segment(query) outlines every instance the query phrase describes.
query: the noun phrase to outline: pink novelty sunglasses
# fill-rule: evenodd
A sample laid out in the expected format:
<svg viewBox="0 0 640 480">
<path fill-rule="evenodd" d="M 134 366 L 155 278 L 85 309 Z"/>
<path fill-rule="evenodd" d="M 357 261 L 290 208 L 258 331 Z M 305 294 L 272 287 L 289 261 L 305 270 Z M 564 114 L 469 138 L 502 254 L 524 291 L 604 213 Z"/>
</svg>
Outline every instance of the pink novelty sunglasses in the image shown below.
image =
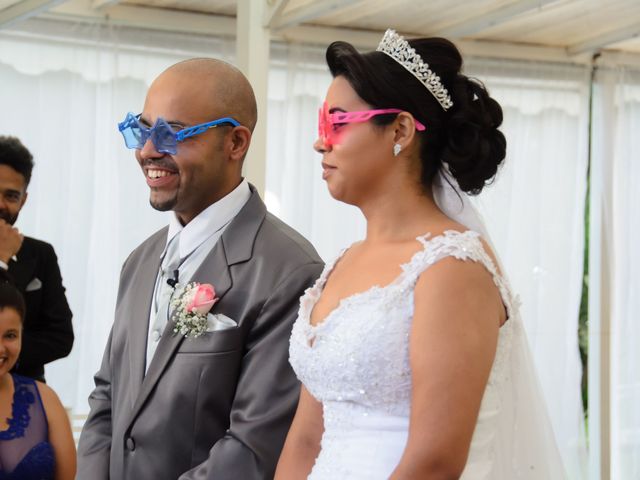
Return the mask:
<svg viewBox="0 0 640 480">
<path fill-rule="evenodd" d="M 377 115 L 393 113 L 401 113 L 403 110 L 391 108 L 392 109 L 377 109 L 361 111 L 345 112 L 339 112 L 329 113 L 327 102 L 324 102 L 322 108 L 319 109 L 318 132 L 320 138 L 327 147 L 339 143 L 339 132 L 334 129 L 335 125 L 350 123 L 354 123 L 365 122 Z M 419 121 L 415 119 L 416 130 L 420 131 L 424 131 L 426 127 Z"/>
</svg>

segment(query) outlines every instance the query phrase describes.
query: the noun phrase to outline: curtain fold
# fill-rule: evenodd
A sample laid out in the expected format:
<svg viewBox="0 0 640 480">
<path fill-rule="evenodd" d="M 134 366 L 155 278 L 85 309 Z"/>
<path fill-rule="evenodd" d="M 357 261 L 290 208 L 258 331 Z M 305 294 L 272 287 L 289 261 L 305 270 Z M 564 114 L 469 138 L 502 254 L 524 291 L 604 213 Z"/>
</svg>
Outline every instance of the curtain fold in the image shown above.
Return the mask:
<svg viewBox="0 0 640 480">
<path fill-rule="evenodd" d="M 582 367 L 579 354 L 577 330 L 582 289 L 585 229 L 584 220 L 587 181 L 590 71 L 589 67 L 529 62 L 498 62 L 494 60 L 471 59 L 467 64 L 467 73 L 484 81 L 492 96 L 501 103 L 504 111 L 503 130 L 507 138 L 507 158 L 495 184 L 487 188 L 477 202 L 487 221 L 487 225 L 516 292 L 521 296 L 523 320 L 555 432 L 569 477 L 577 479 L 586 478 L 587 456 L 581 389 Z"/>
<path fill-rule="evenodd" d="M 269 209 L 295 228 L 311 241 L 325 261 L 331 259 L 343 248 L 364 236 L 365 222 L 360 212 L 354 207 L 335 201 L 330 195 L 322 178 L 321 156 L 314 151 L 312 146 L 318 134 L 318 111 L 331 80 L 324 58 L 324 49 L 299 45 L 273 47 L 269 83 L 267 138 L 266 198 Z"/>
<path fill-rule="evenodd" d="M 640 479 L 640 351 L 638 347 L 640 335 L 640 295 L 640 254 L 637 247 L 640 236 L 640 189 L 637 184 L 640 177 L 640 143 L 637 136 L 640 131 L 640 70 L 622 67 L 601 67 L 597 71 L 594 93 L 593 152 L 593 162 L 597 162 L 603 172 L 602 185 L 603 248 L 609 261 L 608 269 L 602 272 L 609 286 L 610 350 L 611 354 L 610 389 L 611 419 L 610 429 L 611 443 L 611 480 Z"/>
</svg>

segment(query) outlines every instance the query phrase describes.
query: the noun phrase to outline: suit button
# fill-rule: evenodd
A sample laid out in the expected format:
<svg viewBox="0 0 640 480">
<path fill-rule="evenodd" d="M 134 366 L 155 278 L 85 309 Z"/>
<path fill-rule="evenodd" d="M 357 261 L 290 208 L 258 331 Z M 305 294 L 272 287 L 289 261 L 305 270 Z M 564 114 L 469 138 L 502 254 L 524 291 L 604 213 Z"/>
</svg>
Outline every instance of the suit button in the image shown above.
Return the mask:
<svg viewBox="0 0 640 480">
<path fill-rule="evenodd" d="M 133 438 L 132 437 L 128 437 L 126 440 L 126 448 L 130 451 L 134 451 L 135 449 L 135 442 Z"/>
</svg>

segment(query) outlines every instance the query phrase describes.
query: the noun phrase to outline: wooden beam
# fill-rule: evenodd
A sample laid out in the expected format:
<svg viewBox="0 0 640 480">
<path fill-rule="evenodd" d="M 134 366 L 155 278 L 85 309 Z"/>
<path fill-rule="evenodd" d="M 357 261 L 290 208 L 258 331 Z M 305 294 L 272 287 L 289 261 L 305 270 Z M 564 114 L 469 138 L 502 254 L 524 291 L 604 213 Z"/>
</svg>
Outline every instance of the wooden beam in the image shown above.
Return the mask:
<svg viewBox="0 0 640 480">
<path fill-rule="evenodd" d="M 530 60 L 582 64 L 591 64 L 591 56 L 586 54 L 574 56 L 569 55 L 565 49 L 561 47 L 540 46 L 481 40 L 458 40 L 454 42 L 465 56 L 469 56 L 521 60 L 525 59 Z M 315 44 L 326 47 L 335 40 L 342 40 L 350 43 L 362 50 L 372 50 L 376 48 L 383 35 L 383 31 L 367 31 L 306 25 L 288 28 L 275 34 L 273 40 L 280 40 L 291 43 L 298 43 Z M 409 38 L 415 35 L 398 32 Z"/>
<path fill-rule="evenodd" d="M 267 8 L 265 12 L 263 23 L 265 27 L 270 27 L 281 18 L 282 13 L 286 8 L 290 0 L 263 0 L 267 2 Z"/>
<path fill-rule="evenodd" d="M 183 12 L 121 4 L 108 8 L 108 17 L 105 12 L 92 9 L 88 4 L 82 6 L 79 2 L 69 1 L 44 13 L 41 17 L 56 20 L 105 24 L 147 29 L 214 36 L 235 37 L 237 28 L 235 17 L 199 13 Z M 540 45 L 529 45 L 483 40 L 456 40 L 456 44 L 465 55 L 504 59 L 543 61 L 578 64 L 591 64 L 591 55 L 587 53 L 572 55 L 565 48 Z M 347 41 L 362 50 L 373 50 L 382 38 L 383 31 L 361 30 L 304 25 L 271 32 L 271 41 L 316 45 L 326 48 L 332 41 L 339 40 Z M 636 66 L 640 65 L 640 55 L 628 52 L 605 51 L 598 61 L 603 62 Z M 408 37 L 416 36 L 415 32 L 398 32 Z"/>
<path fill-rule="evenodd" d="M 236 52 L 237 50 L 236 63 L 246 76 L 253 88 L 257 103 L 258 121 L 252 135 L 250 148 L 243 166 L 243 174 L 256 188 L 263 198 L 265 194 L 267 145 L 266 134 L 266 123 L 268 100 L 268 85 L 270 50 L 270 30 L 264 26 L 264 18 L 267 5 L 263 0 L 239 0 L 237 14 Z"/>
<path fill-rule="evenodd" d="M 316 0 L 285 14 L 282 15 L 275 21 L 271 23 L 271 27 L 278 30 L 298 25 L 318 18 L 330 13 L 334 13 L 362 0 Z"/>
<path fill-rule="evenodd" d="M 384 18 L 388 18 L 389 10 L 394 4 L 387 1 L 373 0 L 362 0 L 361 4 L 356 3 L 340 11 L 340 22 L 344 24 L 345 23 L 355 24 L 362 19 L 373 19 L 382 15 Z M 393 26 L 389 26 L 390 29 Z"/>
<path fill-rule="evenodd" d="M 640 53 L 617 50 L 602 50 L 595 61 L 596 66 L 615 68 L 622 66 L 628 66 L 636 69 L 640 69 Z"/>
<path fill-rule="evenodd" d="M 601 100 L 593 103 L 593 123 L 591 130 L 601 133 L 594 137 L 589 153 L 590 157 L 589 252 L 588 346 L 589 452 L 588 480 L 609 480 L 611 476 L 611 338 L 612 280 L 610 269 L 614 259 L 609 256 L 613 245 L 609 245 L 612 213 L 610 203 L 612 185 L 606 165 L 614 156 L 612 141 L 614 137 L 615 114 L 607 106 L 615 104 L 613 89 L 603 88 Z"/>
<path fill-rule="evenodd" d="M 119 0 L 93 0 L 91 8 L 98 10 L 106 8 L 117 4 L 121 1 Z"/>
<path fill-rule="evenodd" d="M 293 43 L 299 43 L 314 44 L 326 47 L 333 41 L 340 40 L 348 42 L 359 48 L 370 49 L 374 49 L 378 44 L 383 35 L 382 31 L 355 30 L 331 27 L 304 25 L 290 27 L 277 31 L 274 35 L 286 42 Z"/>
<path fill-rule="evenodd" d="M 66 0 L 22 0 L 0 11 L 0 28 L 5 28 L 16 23 L 23 21 L 28 18 L 35 16 L 59 4 Z"/>
<path fill-rule="evenodd" d="M 628 27 L 605 33 L 605 34 L 595 36 L 586 40 L 586 41 L 573 45 L 568 48 L 568 53 L 571 55 L 575 55 L 583 53 L 591 53 L 602 49 L 612 45 L 618 43 L 640 36 L 640 23 L 634 23 Z"/>
<path fill-rule="evenodd" d="M 50 19 L 76 22 L 80 21 L 92 23 L 98 23 L 102 22 L 114 25 L 135 28 L 142 28 L 156 30 L 216 36 L 234 37 L 236 33 L 236 18 L 226 16 L 200 13 L 196 13 L 129 5 L 115 5 L 108 8 L 108 12 L 94 9 L 87 3 L 69 1 L 47 12 L 43 16 Z"/>
<path fill-rule="evenodd" d="M 506 5 L 481 15 L 476 15 L 468 19 L 433 32 L 433 35 L 456 38 L 474 35 L 486 29 L 503 23 L 519 15 L 532 11 L 541 9 L 544 5 L 555 2 L 557 0 L 521 0 Z"/>
</svg>

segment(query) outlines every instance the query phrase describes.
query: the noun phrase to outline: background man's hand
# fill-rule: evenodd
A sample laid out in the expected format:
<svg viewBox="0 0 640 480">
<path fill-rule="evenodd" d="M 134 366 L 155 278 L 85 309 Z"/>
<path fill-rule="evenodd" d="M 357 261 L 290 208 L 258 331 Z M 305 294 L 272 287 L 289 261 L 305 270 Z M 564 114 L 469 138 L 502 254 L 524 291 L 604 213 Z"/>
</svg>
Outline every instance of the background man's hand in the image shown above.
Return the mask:
<svg viewBox="0 0 640 480">
<path fill-rule="evenodd" d="M 19 230 L 0 218 L 0 259 L 6 264 L 8 264 L 11 258 L 20 250 L 23 240 L 23 235 L 18 231 Z"/>
</svg>

